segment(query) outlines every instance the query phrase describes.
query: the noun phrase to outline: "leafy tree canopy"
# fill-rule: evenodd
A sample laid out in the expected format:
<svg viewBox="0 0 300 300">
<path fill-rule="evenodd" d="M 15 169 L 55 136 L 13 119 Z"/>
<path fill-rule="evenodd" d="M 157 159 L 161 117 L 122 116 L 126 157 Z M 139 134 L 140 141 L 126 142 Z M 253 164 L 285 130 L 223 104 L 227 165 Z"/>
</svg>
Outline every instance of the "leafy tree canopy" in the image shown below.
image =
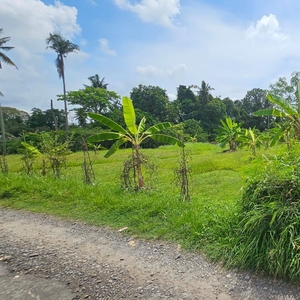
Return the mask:
<svg viewBox="0 0 300 300">
<path fill-rule="evenodd" d="M 76 117 L 80 124 L 82 125 L 86 124 L 87 113 L 90 112 L 102 114 L 106 114 L 110 112 L 116 108 L 120 108 L 120 96 L 113 91 L 109 91 L 103 88 L 99 88 L 87 86 L 85 88 L 77 91 L 72 91 L 68 92 L 67 97 L 67 101 L 69 104 L 82 106 L 79 108 L 73 108 L 76 113 Z M 58 95 L 58 100 L 63 100 L 63 95 Z"/>
<path fill-rule="evenodd" d="M 130 92 L 130 97 L 135 107 L 139 109 L 144 112 L 151 114 L 157 121 L 164 121 L 169 119 L 169 99 L 167 94 L 165 90 L 157 86 L 146 86 L 141 84 L 137 87 L 133 88 L 131 94 Z"/>
</svg>

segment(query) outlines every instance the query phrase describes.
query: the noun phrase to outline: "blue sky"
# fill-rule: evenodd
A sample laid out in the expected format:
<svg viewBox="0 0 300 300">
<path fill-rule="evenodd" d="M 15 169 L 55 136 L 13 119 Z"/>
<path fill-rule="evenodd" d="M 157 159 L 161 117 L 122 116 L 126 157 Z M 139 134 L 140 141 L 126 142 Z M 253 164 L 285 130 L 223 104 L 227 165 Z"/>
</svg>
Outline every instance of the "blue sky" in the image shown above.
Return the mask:
<svg viewBox="0 0 300 300">
<path fill-rule="evenodd" d="M 300 71 L 300 20 L 298 14 L 300 10 L 300 0 L 233 0 L 229 1 L 167 0 L 64 0 L 60 1 L 44 0 L 0 0 L 0 26 L 4 31 L 4 36 L 11 36 L 11 41 L 6 44 L 16 48 L 6 54 L 17 64 L 19 71 L 5 64 L 0 72 L 0 90 L 4 95 L 0 100 L 2 105 L 29 111 L 34 107 L 49 109 L 51 99 L 56 100 L 56 95 L 62 93 L 62 82 L 58 77 L 54 62 L 56 56 L 54 52 L 46 48 L 45 40 L 51 32 L 58 32 L 80 46 L 81 52 L 69 55 L 66 61 L 66 78 L 67 90 L 78 90 L 88 83 L 87 77 L 97 74 L 109 84 L 108 88 L 116 92 L 121 96 L 128 96 L 133 87 L 140 85 L 157 85 L 166 90 L 172 100 L 175 96 L 178 85 L 200 85 L 203 79 L 214 88 L 213 95 L 235 99 L 242 99 L 248 91 L 254 88 L 266 88 L 281 76 L 289 78 L 292 71 Z M 55 107 L 62 108 L 64 104 L 55 101 Z"/>
</svg>

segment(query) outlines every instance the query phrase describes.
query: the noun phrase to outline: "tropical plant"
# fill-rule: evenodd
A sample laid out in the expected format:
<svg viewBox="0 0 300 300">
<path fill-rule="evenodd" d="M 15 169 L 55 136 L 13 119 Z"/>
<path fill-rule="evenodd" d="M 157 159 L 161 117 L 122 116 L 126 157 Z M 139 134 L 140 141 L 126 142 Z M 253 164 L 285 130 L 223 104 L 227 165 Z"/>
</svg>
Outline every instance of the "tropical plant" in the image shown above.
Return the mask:
<svg viewBox="0 0 300 300">
<path fill-rule="evenodd" d="M 286 134 L 294 130 L 294 135 L 296 139 L 300 140 L 300 82 L 298 82 L 296 94 L 296 101 L 295 105 L 286 100 L 279 96 L 272 94 L 268 93 L 267 97 L 269 101 L 277 105 L 273 108 L 267 109 L 263 109 L 255 112 L 253 116 L 267 116 L 283 118 L 286 122 L 281 126 L 279 128 L 270 145 L 272 146 L 282 137 Z"/>
<path fill-rule="evenodd" d="M 38 157 L 42 157 L 42 155 L 40 151 L 35 147 L 25 142 L 21 142 L 22 145 L 25 149 L 22 151 L 21 156 L 21 160 L 23 161 L 25 173 L 28 175 L 30 175 L 32 171 L 33 167 L 33 164 Z"/>
<path fill-rule="evenodd" d="M 73 109 L 76 113 L 76 117 L 79 123 L 83 126 L 87 124 L 87 112 L 91 112 L 103 114 L 106 114 L 114 110 L 115 108 L 120 107 L 120 96 L 113 91 L 109 91 L 103 88 L 88 86 L 84 88 L 77 91 L 71 91 L 67 93 L 67 102 L 73 105 L 80 106 Z M 58 95 L 58 100 L 64 99 L 64 95 Z"/>
<path fill-rule="evenodd" d="M 221 147 L 224 148 L 228 143 L 229 145 L 230 151 L 236 151 L 238 141 L 244 130 L 241 128 L 242 124 L 243 123 L 238 123 L 227 117 L 225 121 L 221 120 L 220 121 L 222 125 L 219 125 L 219 128 L 215 131 L 217 132 L 217 136 L 216 140 L 219 142 Z"/>
<path fill-rule="evenodd" d="M 106 159 L 118 150 L 120 146 L 128 142 L 132 145 L 133 162 L 135 166 L 138 182 L 137 188 L 143 188 L 145 185 L 142 170 L 142 163 L 140 151 L 140 146 L 143 141 L 149 138 L 164 143 L 178 145 L 184 148 L 184 144 L 179 140 L 171 136 L 160 133 L 160 131 L 173 126 L 170 122 L 163 122 L 152 126 L 146 130 L 145 129 L 146 118 L 144 116 L 138 125 L 136 125 L 136 117 L 134 107 L 130 98 L 126 97 L 122 97 L 123 114 L 125 123 L 127 128 L 126 129 L 109 118 L 108 118 L 103 115 L 94 113 L 88 113 L 88 116 L 93 119 L 110 128 L 113 131 L 105 132 L 89 137 L 88 142 L 99 142 L 107 140 L 116 140 L 105 155 Z"/>
<path fill-rule="evenodd" d="M 266 273 L 278 278 L 284 278 L 288 280 L 299 281 L 300 277 L 300 231 L 299 220 L 300 210 L 299 203 L 300 191 L 299 186 L 300 164 L 299 153 L 297 149 L 294 153 L 290 152 L 269 162 L 261 173 L 251 177 L 243 191 L 243 195 L 239 204 L 240 210 L 237 216 L 237 223 L 233 227 L 235 237 L 230 240 L 235 242 L 228 250 L 227 264 L 233 267 L 240 267 Z"/>
<path fill-rule="evenodd" d="M 105 78 L 103 77 L 100 81 L 100 78 L 98 74 L 93 75 L 95 76 L 91 76 L 87 78 L 89 79 L 91 83 L 91 87 L 98 88 L 107 89 L 108 83 L 104 83 Z M 84 85 L 85 87 L 89 87 L 88 85 Z"/>
<path fill-rule="evenodd" d="M 60 34 L 56 33 L 52 34 L 50 33 L 49 37 L 46 39 L 47 47 L 52 49 L 57 53 L 57 57 L 55 61 L 59 78 L 62 78 L 63 84 L 64 105 L 65 115 L 65 120 L 66 140 L 70 139 L 69 138 L 69 131 L 68 116 L 68 112 L 66 94 L 65 73 L 64 60 L 67 56 L 67 54 L 78 51 L 80 50 L 78 45 L 72 43 L 68 40 L 64 39 Z"/>
<path fill-rule="evenodd" d="M 257 158 L 256 157 L 256 152 L 257 148 L 259 148 L 262 143 L 257 133 L 258 132 L 259 132 L 258 130 L 254 128 L 254 129 L 249 128 L 248 130 L 246 129 L 243 136 L 241 138 L 241 147 L 248 147 L 251 151 L 251 159 Z"/>
<path fill-rule="evenodd" d="M 2 52 L 3 50 L 6 51 L 12 50 L 14 47 L 9 46 L 5 46 L 3 45 L 9 41 L 10 41 L 10 37 L 2 37 L 4 38 L 0 38 L 0 70 L 2 67 L 1 62 L 3 62 L 9 65 L 16 67 L 18 69 L 14 62 L 5 54 Z M 3 29 L 0 29 L 0 35 L 2 35 Z"/>
<path fill-rule="evenodd" d="M 9 46 L 5 46 L 3 45 L 9 41 L 10 41 L 10 37 L 2 37 L 4 38 L 0 38 L 0 70 L 2 67 L 1 61 L 9 65 L 14 66 L 18 69 L 14 62 L 5 54 L 4 54 L 3 50 L 6 51 L 8 51 L 14 48 L 14 47 Z M 5 132 L 3 116 L 1 106 L 0 108 L 1 126 L 2 130 L 3 148 L 3 163 L 0 165 L 5 167 L 3 169 L 8 171 L 6 159 L 5 157 L 6 153 L 6 147 Z M 3 30 L 4 29 L 0 29 L 0 35 L 2 34 Z M 0 91 L 0 96 L 4 96 L 3 95 Z"/>
</svg>

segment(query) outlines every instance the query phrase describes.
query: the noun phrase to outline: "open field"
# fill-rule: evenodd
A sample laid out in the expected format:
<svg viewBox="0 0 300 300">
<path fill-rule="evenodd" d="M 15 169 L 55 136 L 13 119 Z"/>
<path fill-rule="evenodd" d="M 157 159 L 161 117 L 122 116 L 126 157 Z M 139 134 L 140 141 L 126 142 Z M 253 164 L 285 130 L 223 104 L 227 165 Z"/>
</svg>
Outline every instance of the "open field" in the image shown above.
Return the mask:
<svg viewBox="0 0 300 300">
<path fill-rule="evenodd" d="M 123 162 L 130 153 L 129 149 L 121 150 L 111 157 L 107 159 L 103 157 L 105 152 L 99 152 L 96 156 L 91 152 L 96 179 L 95 186 L 88 185 L 83 182 L 83 153 L 74 153 L 68 157 L 67 166 L 59 180 L 53 177 L 49 169 L 49 175 L 44 177 L 40 175 L 40 161 L 35 162 L 35 171 L 33 175 L 28 176 L 23 173 L 21 160 L 19 155 L 8 156 L 9 174 L 5 176 L 1 174 L 0 201 L 0 206 L 47 213 L 75 220 L 81 220 L 91 224 L 102 226 L 108 226 L 116 229 L 126 227 L 129 234 L 148 239 L 163 239 L 180 243 L 185 247 L 191 249 L 209 249 L 220 237 L 225 235 L 227 230 L 235 215 L 237 201 L 240 197 L 242 188 L 247 178 L 255 174 L 264 167 L 265 159 L 262 154 L 271 158 L 275 150 L 259 151 L 257 160 L 249 161 L 250 152 L 244 150 L 224 153 L 218 145 L 192 143 L 187 145 L 191 174 L 191 183 L 192 189 L 190 202 L 181 202 L 178 186 L 174 182 L 174 170 L 178 165 L 181 153 L 179 147 L 171 146 L 164 146 L 157 149 L 146 149 L 142 152 L 147 156 L 157 165 L 157 172 L 151 182 L 151 189 L 138 192 L 128 192 L 121 188 L 120 177 Z"/>
</svg>

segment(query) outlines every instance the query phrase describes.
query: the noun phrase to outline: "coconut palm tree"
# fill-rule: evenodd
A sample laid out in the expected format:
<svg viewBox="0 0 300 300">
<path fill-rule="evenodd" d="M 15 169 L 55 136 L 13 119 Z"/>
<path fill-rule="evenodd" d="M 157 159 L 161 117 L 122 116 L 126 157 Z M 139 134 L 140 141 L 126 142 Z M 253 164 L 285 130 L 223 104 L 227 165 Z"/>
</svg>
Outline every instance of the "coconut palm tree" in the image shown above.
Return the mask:
<svg viewBox="0 0 300 300">
<path fill-rule="evenodd" d="M 2 52 L 2 50 L 7 51 L 11 50 L 15 47 L 7 46 L 5 46 L 3 45 L 9 41 L 10 41 L 10 37 L 2 37 L 4 38 L 0 38 L 0 69 L 2 68 L 1 61 L 9 65 L 13 66 L 17 68 L 17 67 L 13 61 L 6 55 Z M 0 35 L 2 35 L 3 29 L 0 29 Z"/>
<path fill-rule="evenodd" d="M 65 117 L 65 123 L 66 137 L 67 141 L 69 139 L 69 135 L 68 133 L 69 129 L 68 120 L 68 113 L 66 93 L 65 75 L 64 58 L 66 58 L 69 53 L 75 52 L 80 50 L 78 45 L 72 43 L 68 40 L 64 39 L 60 34 L 56 33 L 51 34 L 51 32 L 46 40 L 48 46 L 46 47 L 52 49 L 57 53 L 57 57 L 55 61 L 59 78 L 62 78 L 63 82 L 64 107 L 66 119 Z"/>
<path fill-rule="evenodd" d="M 14 62 L 5 54 L 4 55 L 3 51 L 8 51 L 14 48 L 14 47 L 9 46 L 5 46 L 3 45 L 9 41 L 10 41 L 10 37 L 2 37 L 4 38 L 0 38 L 0 69 L 2 69 L 2 65 L 1 62 L 3 62 L 7 64 L 15 67 L 18 69 Z M 3 29 L 0 29 L 0 36 L 2 35 Z M 3 95 L 0 91 L 0 96 L 4 96 Z"/>
<path fill-rule="evenodd" d="M 105 78 L 103 77 L 100 81 L 100 78 L 98 74 L 93 75 L 95 76 L 91 76 L 87 78 L 89 79 L 91 83 L 91 87 L 98 88 L 100 88 L 107 89 L 108 83 L 104 83 Z M 86 85 L 85 85 L 86 87 L 88 86 Z"/>
<path fill-rule="evenodd" d="M 14 47 L 9 46 L 5 46 L 3 45 L 9 41 L 10 41 L 10 37 L 2 37 L 4 38 L 0 38 L 0 69 L 2 69 L 1 61 L 7 64 L 15 67 L 18 69 L 14 62 L 5 54 L 4 55 L 3 51 L 8 51 L 14 48 Z M 5 158 L 6 152 L 6 145 L 5 130 L 3 118 L 2 109 L 0 104 L 0 119 L 2 131 L 3 149 L 3 159 L 2 163 L 5 167 L 5 171 L 7 172 L 8 171 L 7 167 L 7 163 Z M 2 34 L 3 30 L 1 27 L 0 32 L 0 37 Z M 3 95 L 0 91 L 0 96 L 4 96 Z"/>
</svg>

